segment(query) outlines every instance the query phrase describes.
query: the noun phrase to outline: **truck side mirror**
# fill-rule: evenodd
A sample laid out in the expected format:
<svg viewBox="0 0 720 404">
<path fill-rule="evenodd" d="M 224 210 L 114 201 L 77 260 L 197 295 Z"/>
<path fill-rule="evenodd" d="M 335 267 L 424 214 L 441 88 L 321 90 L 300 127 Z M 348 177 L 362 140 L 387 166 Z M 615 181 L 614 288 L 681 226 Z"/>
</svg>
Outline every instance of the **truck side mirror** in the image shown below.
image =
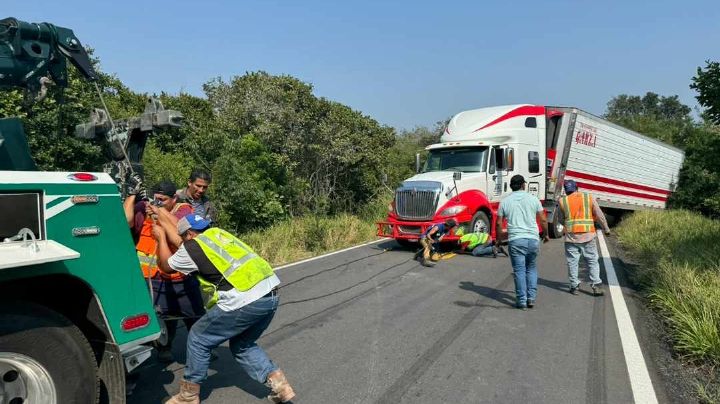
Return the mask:
<svg viewBox="0 0 720 404">
<path fill-rule="evenodd" d="M 453 180 L 456 181 L 460 181 L 462 177 L 462 172 L 457 172 L 457 171 L 453 173 Z"/>
<path fill-rule="evenodd" d="M 503 163 L 502 167 L 507 171 L 513 171 L 514 167 L 514 150 L 511 148 L 506 148 L 505 150 L 504 148 L 503 159 Z"/>
<path fill-rule="evenodd" d="M 415 158 L 416 173 L 420 173 L 421 167 L 420 157 L 420 153 L 416 153 Z"/>
</svg>

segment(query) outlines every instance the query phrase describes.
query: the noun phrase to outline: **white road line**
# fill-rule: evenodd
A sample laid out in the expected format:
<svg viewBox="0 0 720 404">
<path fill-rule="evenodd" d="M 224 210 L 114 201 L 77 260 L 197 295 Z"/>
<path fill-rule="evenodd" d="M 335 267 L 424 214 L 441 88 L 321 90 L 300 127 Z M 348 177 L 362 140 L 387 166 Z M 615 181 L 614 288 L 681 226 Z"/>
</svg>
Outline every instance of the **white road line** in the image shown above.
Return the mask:
<svg viewBox="0 0 720 404">
<path fill-rule="evenodd" d="M 617 276 L 602 232 L 598 230 L 598 243 L 608 279 L 609 289 L 618 326 L 634 399 L 635 403 L 649 404 L 658 403 L 657 399 L 642 352 Z"/>
<path fill-rule="evenodd" d="M 365 246 L 377 243 L 381 241 L 387 241 L 392 239 L 386 238 L 382 238 L 377 240 L 347 248 L 329 253 L 322 255 L 310 258 L 296 262 L 280 266 L 275 268 L 275 271 L 288 268 L 294 266 L 305 263 L 320 259 L 334 255 L 348 251 Z"/>
</svg>

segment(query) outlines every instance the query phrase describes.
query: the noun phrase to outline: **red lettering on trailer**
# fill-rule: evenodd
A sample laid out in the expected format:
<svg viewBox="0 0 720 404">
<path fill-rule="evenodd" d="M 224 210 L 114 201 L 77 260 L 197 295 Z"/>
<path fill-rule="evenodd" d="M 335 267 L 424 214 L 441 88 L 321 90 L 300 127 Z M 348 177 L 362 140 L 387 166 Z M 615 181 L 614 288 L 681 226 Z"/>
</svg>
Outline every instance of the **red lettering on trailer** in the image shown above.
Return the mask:
<svg viewBox="0 0 720 404">
<path fill-rule="evenodd" d="M 578 131 L 575 136 L 575 144 L 581 144 L 592 147 L 596 147 L 597 143 L 597 128 L 580 122 L 580 127 Z"/>
</svg>

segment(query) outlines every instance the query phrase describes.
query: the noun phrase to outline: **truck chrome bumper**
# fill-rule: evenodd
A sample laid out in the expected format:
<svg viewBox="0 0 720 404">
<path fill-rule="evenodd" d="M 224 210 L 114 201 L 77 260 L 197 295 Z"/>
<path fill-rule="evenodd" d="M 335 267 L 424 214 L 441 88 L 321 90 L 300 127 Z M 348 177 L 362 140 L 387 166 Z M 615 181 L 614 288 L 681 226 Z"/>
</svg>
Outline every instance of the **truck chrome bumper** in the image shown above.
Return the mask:
<svg viewBox="0 0 720 404">
<path fill-rule="evenodd" d="M 428 222 L 395 222 L 386 221 L 382 222 L 377 222 L 377 236 L 410 241 L 419 241 L 420 236 L 431 226 L 435 223 Z M 460 238 L 454 234 L 449 234 L 442 239 L 448 241 L 458 240 Z"/>
</svg>

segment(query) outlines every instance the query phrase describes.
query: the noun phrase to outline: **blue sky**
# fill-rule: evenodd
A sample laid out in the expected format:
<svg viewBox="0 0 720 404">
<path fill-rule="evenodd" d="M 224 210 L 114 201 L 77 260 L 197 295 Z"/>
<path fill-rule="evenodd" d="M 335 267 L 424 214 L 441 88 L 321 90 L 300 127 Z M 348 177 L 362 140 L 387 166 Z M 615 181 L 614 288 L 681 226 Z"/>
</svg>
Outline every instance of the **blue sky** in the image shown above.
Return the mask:
<svg viewBox="0 0 720 404">
<path fill-rule="evenodd" d="M 518 103 L 576 106 L 598 115 L 604 112 L 607 101 L 618 93 L 641 94 L 651 90 L 662 95 L 679 95 L 682 102 L 695 107 L 694 92 L 687 87 L 696 69 L 707 59 L 720 60 L 720 8 L 715 1 L 481 1 L 241 1 L 53 1 L 3 0 L 3 14 L 32 22 L 50 22 L 73 29 L 82 42 L 95 48 L 104 71 L 114 73 L 135 91 L 202 94 L 202 84 L 215 76 L 226 78 L 257 70 L 292 75 L 313 85 L 316 94 L 348 105 L 388 125 L 400 128 L 429 125 L 460 111 L 485 106 Z"/>
</svg>

